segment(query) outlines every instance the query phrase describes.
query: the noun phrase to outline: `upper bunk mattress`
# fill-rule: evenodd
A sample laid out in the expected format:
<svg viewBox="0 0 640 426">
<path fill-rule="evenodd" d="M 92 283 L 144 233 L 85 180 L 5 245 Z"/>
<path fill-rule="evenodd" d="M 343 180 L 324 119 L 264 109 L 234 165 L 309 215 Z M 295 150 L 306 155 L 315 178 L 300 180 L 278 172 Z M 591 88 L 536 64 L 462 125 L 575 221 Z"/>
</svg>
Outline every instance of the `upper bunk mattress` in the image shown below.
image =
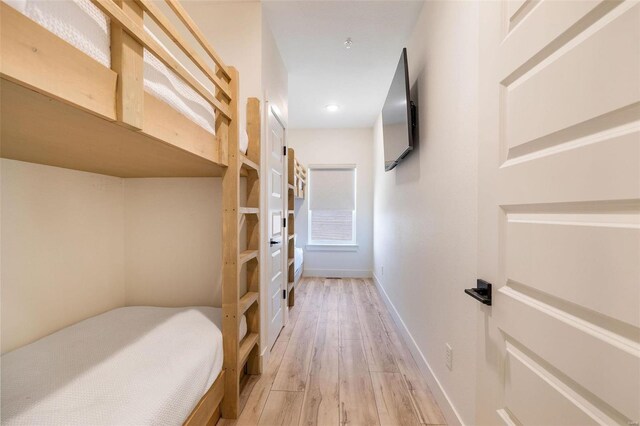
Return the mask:
<svg viewBox="0 0 640 426">
<path fill-rule="evenodd" d="M 223 350 L 221 328 L 222 316 L 221 309 L 206 307 L 174 308 L 142 307 L 126 307 L 113 310 L 68 327 L 28 345 L 3 355 L 1 359 L 1 424 L 7 425 L 181 425 L 221 372 L 223 363 Z"/>
<path fill-rule="evenodd" d="M 43 0 L 2 0 L 20 12 L 107 67 L 111 68 L 110 47 L 110 22 L 108 17 L 89 0 L 63 0 L 59 1 Z M 144 53 L 144 90 L 161 100 L 210 133 L 215 135 L 215 124 L 214 109 L 207 101 L 145 48 Z"/>
</svg>

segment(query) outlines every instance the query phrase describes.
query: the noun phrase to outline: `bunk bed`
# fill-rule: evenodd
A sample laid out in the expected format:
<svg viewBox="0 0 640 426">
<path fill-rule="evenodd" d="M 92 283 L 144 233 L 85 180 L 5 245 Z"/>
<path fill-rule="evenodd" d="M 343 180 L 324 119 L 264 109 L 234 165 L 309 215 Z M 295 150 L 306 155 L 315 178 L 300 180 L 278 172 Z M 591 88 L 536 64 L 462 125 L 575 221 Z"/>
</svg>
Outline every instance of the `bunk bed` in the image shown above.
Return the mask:
<svg viewBox="0 0 640 426">
<path fill-rule="evenodd" d="M 305 199 L 307 180 L 307 168 L 296 158 L 294 148 L 288 148 L 287 154 L 288 160 L 287 166 L 288 170 L 288 219 L 289 223 L 288 230 L 288 292 L 288 306 L 294 306 L 295 302 L 295 289 L 302 275 L 304 260 L 304 253 L 302 249 L 297 246 L 297 240 L 295 232 L 295 199 Z"/>
<path fill-rule="evenodd" d="M 2 423 L 20 422 L 39 423 L 37 415 L 47 415 L 46 423 L 56 422 L 56 413 L 67 413 L 57 424 L 104 424 L 109 422 L 136 424 L 215 424 L 218 417 L 238 418 L 241 380 L 244 374 L 260 374 L 260 284 L 259 261 L 260 235 L 260 101 L 251 97 L 246 104 L 246 134 L 240 130 L 238 104 L 239 72 L 224 63 L 178 0 L 164 0 L 167 6 L 207 56 L 203 57 L 181 34 L 153 0 L 77 0 L 62 2 L 40 2 L 29 0 L 4 0 L 0 2 L 0 155 L 4 158 L 120 177 L 222 177 L 223 249 L 222 309 L 195 307 L 180 309 L 137 307 L 120 308 L 86 320 L 2 356 Z M 206 78 L 209 90 L 143 24 L 150 18 Z M 62 384 L 53 406 L 33 404 L 37 411 L 29 412 L 18 404 L 48 388 L 43 382 Z M 134 332 L 143 324 L 154 331 L 129 346 L 123 336 Z M 79 366 L 90 367 L 93 375 L 78 377 L 72 369 Z M 246 178 L 246 195 L 240 193 L 240 177 Z M 111 387 L 123 395 L 99 393 Z M 149 356 L 139 369 L 141 353 Z M 171 409 L 160 411 L 154 401 Z M 118 406 L 104 405 L 115 400 Z M 118 354 L 115 361 L 107 355 Z"/>
</svg>

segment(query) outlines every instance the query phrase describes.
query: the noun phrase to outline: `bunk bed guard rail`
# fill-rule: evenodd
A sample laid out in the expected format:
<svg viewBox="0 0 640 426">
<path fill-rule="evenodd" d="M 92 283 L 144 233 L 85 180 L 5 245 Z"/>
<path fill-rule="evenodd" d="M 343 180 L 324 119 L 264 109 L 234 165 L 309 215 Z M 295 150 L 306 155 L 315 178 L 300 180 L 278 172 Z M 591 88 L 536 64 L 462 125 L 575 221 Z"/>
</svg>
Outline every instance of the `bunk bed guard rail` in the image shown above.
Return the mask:
<svg viewBox="0 0 640 426">
<path fill-rule="evenodd" d="M 147 49 L 197 93 L 210 104 L 216 114 L 216 136 L 221 127 L 228 126 L 235 117 L 231 107 L 233 95 L 231 81 L 234 73 L 232 69 L 225 64 L 185 9 L 177 0 L 163 0 L 215 65 L 210 66 L 208 61 L 187 41 L 160 9 L 156 0 L 91 0 L 111 21 L 111 42 L 112 68 L 118 75 L 116 114 L 117 120 L 134 129 L 142 129 L 142 100 L 144 96 L 142 81 L 142 48 Z M 215 93 L 211 92 L 152 36 L 145 29 L 143 23 L 144 14 L 151 18 L 164 33 L 204 75 L 214 85 Z M 229 152 L 226 135 L 219 136 L 222 163 L 227 165 Z"/>
</svg>

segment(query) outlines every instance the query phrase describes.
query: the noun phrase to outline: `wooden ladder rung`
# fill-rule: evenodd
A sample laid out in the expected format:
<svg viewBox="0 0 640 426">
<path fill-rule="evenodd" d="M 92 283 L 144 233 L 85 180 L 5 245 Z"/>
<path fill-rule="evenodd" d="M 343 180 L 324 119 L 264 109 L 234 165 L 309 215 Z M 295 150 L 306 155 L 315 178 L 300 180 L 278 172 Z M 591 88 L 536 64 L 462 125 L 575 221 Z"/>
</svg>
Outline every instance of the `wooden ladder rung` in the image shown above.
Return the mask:
<svg viewBox="0 0 640 426">
<path fill-rule="evenodd" d="M 252 161 L 247 157 L 243 154 L 239 154 L 239 158 L 241 163 L 241 166 L 246 169 L 249 169 L 254 171 L 259 172 L 259 167 L 256 163 Z"/>
<path fill-rule="evenodd" d="M 239 303 L 239 310 L 238 315 L 244 315 L 247 310 L 256 302 L 258 301 L 259 293 L 257 292 L 246 292 L 245 295 L 240 298 Z"/>
<path fill-rule="evenodd" d="M 293 264 L 295 260 L 294 258 L 290 258 L 292 259 L 288 259 L 288 266 L 294 265 Z"/>
<path fill-rule="evenodd" d="M 257 259 L 258 254 L 258 250 L 246 250 L 242 252 L 241 252 L 239 256 L 239 264 L 243 264 L 255 258 Z"/>
<path fill-rule="evenodd" d="M 286 291 L 290 292 L 294 288 L 295 282 L 289 282 L 288 285 L 288 290 Z"/>
<path fill-rule="evenodd" d="M 258 341 L 259 335 L 258 333 L 248 333 L 245 337 L 240 343 L 239 350 L 239 356 L 238 360 L 239 364 L 239 368 L 243 366 L 247 360 L 249 354 Z"/>
<path fill-rule="evenodd" d="M 292 234 L 288 236 L 288 240 L 292 240 L 294 238 L 294 234 Z"/>
<path fill-rule="evenodd" d="M 259 208 L 255 207 L 240 207 L 239 209 L 239 213 L 247 215 L 248 214 L 253 214 L 258 215 L 259 213 Z"/>
</svg>

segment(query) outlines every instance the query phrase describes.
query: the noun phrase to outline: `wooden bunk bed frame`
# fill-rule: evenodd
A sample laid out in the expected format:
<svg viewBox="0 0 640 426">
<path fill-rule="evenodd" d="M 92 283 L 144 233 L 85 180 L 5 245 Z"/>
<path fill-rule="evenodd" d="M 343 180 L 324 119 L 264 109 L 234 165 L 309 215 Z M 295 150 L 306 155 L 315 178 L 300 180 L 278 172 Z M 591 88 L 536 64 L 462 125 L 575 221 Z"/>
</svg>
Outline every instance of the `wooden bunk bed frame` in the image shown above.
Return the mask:
<svg viewBox="0 0 640 426">
<path fill-rule="evenodd" d="M 288 229 L 288 284 L 287 288 L 288 300 L 288 306 L 292 307 L 295 303 L 295 289 L 301 276 L 296 276 L 295 263 L 295 242 L 294 238 L 295 232 L 295 198 L 304 199 L 306 194 L 307 178 L 307 168 L 295 157 L 295 150 L 289 147 L 287 153 L 288 162 L 287 166 L 288 170 L 288 220 L 289 224 Z"/>
<path fill-rule="evenodd" d="M 223 195 L 223 321 L 222 328 L 224 352 L 223 370 L 184 423 L 191 426 L 215 424 L 219 417 L 236 419 L 240 412 L 240 381 L 243 374 L 260 374 L 260 275 L 259 271 L 260 229 L 260 101 L 252 98 L 247 101 L 247 133 L 250 141 L 246 155 L 239 151 L 238 72 L 224 63 L 177 0 L 164 0 L 213 62 L 215 70 L 187 43 L 176 29 L 151 0 L 91 0 L 111 21 L 111 70 L 4 3 L 0 2 L 0 126 L 0 157 L 5 158 L 121 177 L 189 177 L 212 176 L 222 177 Z M 208 102 L 215 110 L 215 137 L 168 105 L 145 92 L 143 85 L 143 51 L 145 47 Z M 143 29 L 143 14 L 150 17 L 204 74 L 215 87 L 214 96 Z M 248 334 L 239 342 L 240 319 L 246 314 Z M 246 268 L 247 292 L 240 295 L 242 268 Z M 247 180 L 246 202 L 240 193 L 241 175 Z M 246 231 L 246 250 L 240 244 L 242 231 Z"/>
</svg>

